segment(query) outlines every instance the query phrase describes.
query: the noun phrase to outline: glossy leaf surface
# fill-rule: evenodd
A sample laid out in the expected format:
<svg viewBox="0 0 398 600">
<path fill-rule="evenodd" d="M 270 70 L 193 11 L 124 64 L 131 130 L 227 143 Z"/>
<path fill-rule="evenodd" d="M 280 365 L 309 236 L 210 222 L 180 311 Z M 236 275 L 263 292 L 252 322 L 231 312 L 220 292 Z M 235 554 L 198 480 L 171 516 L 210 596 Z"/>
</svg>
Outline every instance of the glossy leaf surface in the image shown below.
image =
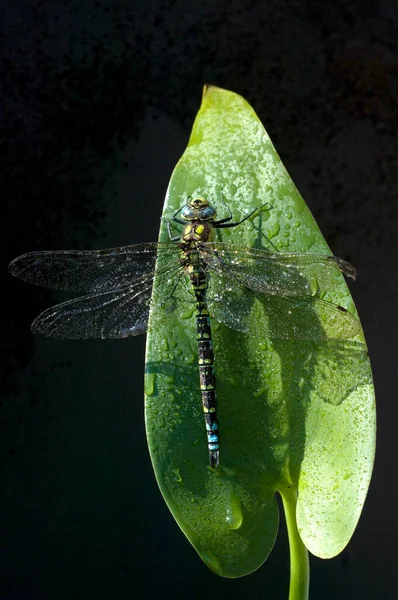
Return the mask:
<svg viewBox="0 0 398 600">
<path fill-rule="evenodd" d="M 273 331 L 262 308 L 256 305 L 244 331 L 236 331 L 212 319 L 221 443 L 219 469 L 209 467 L 198 376 L 194 302 L 175 312 L 156 310 L 151 312 L 147 345 L 146 384 L 146 424 L 149 448 L 159 487 L 177 522 L 208 566 L 223 577 L 238 577 L 254 571 L 265 561 L 273 546 L 280 519 L 274 493 L 289 486 L 298 489 L 297 523 L 305 546 L 317 556 L 330 557 L 340 552 L 349 540 L 358 521 L 370 479 L 374 455 L 375 423 L 374 396 L 366 345 L 362 333 L 351 339 L 303 340 L 267 338 L 267 332 Z M 257 115 L 240 95 L 207 85 L 186 151 L 173 172 L 165 202 L 160 241 L 169 241 L 166 223 L 191 195 L 205 196 L 217 209 L 219 219 L 227 215 L 226 203 L 236 221 L 263 203 L 268 204 L 237 228 L 217 230 L 216 240 L 262 249 L 327 255 L 331 253 L 313 218 L 281 162 Z M 342 274 L 336 269 L 322 295 L 323 301 L 343 306 L 355 315 L 355 308 Z M 153 305 L 158 307 L 166 288 L 161 278 L 155 279 Z M 312 316 L 308 310 L 308 327 L 322 327 L 323 311 Z M 182 233 L 173 223 L 172 235 Z"/>
</svg>

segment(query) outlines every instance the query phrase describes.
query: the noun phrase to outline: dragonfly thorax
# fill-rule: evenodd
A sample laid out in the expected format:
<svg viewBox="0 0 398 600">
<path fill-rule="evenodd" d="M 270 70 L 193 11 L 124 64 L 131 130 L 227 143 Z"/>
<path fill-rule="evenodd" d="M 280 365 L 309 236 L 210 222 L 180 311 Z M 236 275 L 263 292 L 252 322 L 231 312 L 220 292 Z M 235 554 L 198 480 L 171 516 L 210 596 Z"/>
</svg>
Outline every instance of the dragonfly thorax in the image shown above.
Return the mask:
<svg viewBox="0 0 398 600">
<path fill-rule="evenodd" d="M 191 246 L 193 242 L 205 242 L 209 241 L 212 232 L 212 228 L 211 223 L 204 221 L 195 221 L 191 222 L 186 226 L 182 235 L 182 242 L 188 242 L 189 246 Z"/>
</svg>

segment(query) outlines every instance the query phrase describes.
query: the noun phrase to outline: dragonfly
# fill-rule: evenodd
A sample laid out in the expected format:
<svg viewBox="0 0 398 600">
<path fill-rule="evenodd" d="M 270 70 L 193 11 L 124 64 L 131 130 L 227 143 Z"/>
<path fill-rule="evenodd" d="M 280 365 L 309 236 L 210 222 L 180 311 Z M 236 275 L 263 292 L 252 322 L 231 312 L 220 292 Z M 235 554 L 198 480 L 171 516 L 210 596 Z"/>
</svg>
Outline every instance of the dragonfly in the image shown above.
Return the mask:
<svg viewBox="0 0 398 600">
<path fill-rule="evenodd" d="M 336 256 L 301 253 L 286 253 L 252 248 L 214 240 L 214 229 L 239 227 L 262 207 L 255 209 L 238 221 L 233 221 L 230 208 L 226 217 L 217 220 L 216 208 L 204 197 L 193 197 L 174 213 L 167 223 L 170 241 L 166 242 L 152 242 L 99 250 L 63 250 L 30 252 L 14 259 L 9 266 L 9 273 L 27 282 L 47 287 L 85 293 L 80 296 L 47 309 L 34 320 L 31 327 L 33 332 L 56 338 L 78 339 L 97 338 L 124 338 L 146 333 L 150 309 L 162 311 L 165 317 L 190 303 L 194 307 L 198 356 L 199 384 L 207 436 L 207 445 L 210 466 L 215 469 L 220 465 L 220 439 L 211 318 L 239 332 L 248 332 L 253 325 L 253 306 L 258 301 L 264 309 L 268 324 L 264 334 L 274 339 L 325 341 L 355 337 L 360 331 L 360 324 L 356 317 L 341 306 L 322 300 L 323 294 L 337 284 L 339 274 L 356 279 L 355 267 Z M 170 227 L 171 222 L 183 227 L 182 233 L 173 238 Z M 152 295 L 154 281 L 160 284 L 161 294 Z"/>
</svg>

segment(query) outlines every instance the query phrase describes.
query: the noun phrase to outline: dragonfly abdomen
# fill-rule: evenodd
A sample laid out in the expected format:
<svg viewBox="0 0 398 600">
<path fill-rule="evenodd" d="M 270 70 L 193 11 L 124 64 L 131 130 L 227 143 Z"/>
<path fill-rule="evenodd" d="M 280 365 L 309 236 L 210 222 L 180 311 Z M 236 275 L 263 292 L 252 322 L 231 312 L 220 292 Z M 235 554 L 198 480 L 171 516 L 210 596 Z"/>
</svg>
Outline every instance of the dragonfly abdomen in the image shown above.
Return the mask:
<svg viewBox="0 0 398 600">
<path fill-rule="evenodd" d="M 195 268 L 190 274 L 190 278 L 194 291 L 196 299 L 196 310 L 195 315 L 197 330 L 198 356 L 199 373 L 200 387 L 206 428 L 208 447 L 210 465 L 215 468 L 219 466 L 219 429 L 217 413 L 216 390 L 216 381 L 214 369 L 214 356 L 212 344 L 212 339 L 210 319 L 205 300 L 206 295 L 207 281 L 206 272 L 202 269 Z"/>
</svg>

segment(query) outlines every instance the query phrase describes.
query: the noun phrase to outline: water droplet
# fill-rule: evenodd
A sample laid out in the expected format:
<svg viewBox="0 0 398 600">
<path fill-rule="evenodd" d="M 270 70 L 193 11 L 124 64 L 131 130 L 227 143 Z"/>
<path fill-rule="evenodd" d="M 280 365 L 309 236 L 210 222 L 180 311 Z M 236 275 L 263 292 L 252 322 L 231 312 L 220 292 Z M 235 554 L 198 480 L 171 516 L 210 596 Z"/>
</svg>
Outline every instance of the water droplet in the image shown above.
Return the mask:
<svg viewBox="0 0 398 600">
<path fill-rule="evenodd" d="M 153 395 L 155 390 L 155 380 L 156 376 L 155 373 L 146 373 L 145 376 L 145 380 L 144 385 L 145 393 L 148 397 L 149 396 Z"/>
<path fill-rule="evenodd" d="M 182 477 L 181 477 L 179 468 L 175 468 L 171 470 L 174 476 L 174 480 L 179 483 L 182 483 Z"/>
<path fill-rule="evenodd" d="M 197 359 L 197 354 L 193 353 L 192 352 L 189 356 L 185 356 L 184 358 L 184 362 L 189 365 L 194 364 Z"/>
<path fill-rule="evenodd" d="M 237 497 L 232 498 L 227 506 L 226 517 L 226 521 L 229 529 L 236 530 L 240 528 L 242 524 L 243 518 L 240 501 Z"/>
<path fill-rule="evenodd" d="M 194 313 L 194 308 L 187 308 L 185 311 L 181 312 L 181 319 L 186 319 L 184 320 L 190 319 L 193 317 Z"/>
<path fill-rule="evenodd" d="M 267 232 L 267 236 L 270 240 L 271 239 L 279 234 L 280 230 L 280 226 L 279 222 L 275 222 L 268 230 Z"/>
</svg>

